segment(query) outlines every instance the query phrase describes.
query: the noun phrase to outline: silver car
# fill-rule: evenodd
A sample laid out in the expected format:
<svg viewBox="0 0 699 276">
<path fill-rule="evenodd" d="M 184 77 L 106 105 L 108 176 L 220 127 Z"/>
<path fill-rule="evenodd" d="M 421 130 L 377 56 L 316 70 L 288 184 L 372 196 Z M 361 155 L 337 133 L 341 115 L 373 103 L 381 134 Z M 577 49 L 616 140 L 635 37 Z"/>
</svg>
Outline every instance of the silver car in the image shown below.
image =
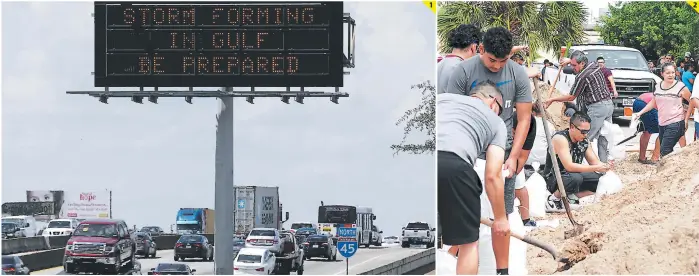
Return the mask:
<svg viewBox="0 0 699 276">
<path fill-rule="evenodd" d="M 279 231 L 274 228 L 255 228 L 250 231 L 247 237 L 245 244 L 245 247 L 254 248 L 260 248 L 269 250 L 273 253 L 277 255 L 281 254 L 282 250 L 282 243 Z"/>
</svg>

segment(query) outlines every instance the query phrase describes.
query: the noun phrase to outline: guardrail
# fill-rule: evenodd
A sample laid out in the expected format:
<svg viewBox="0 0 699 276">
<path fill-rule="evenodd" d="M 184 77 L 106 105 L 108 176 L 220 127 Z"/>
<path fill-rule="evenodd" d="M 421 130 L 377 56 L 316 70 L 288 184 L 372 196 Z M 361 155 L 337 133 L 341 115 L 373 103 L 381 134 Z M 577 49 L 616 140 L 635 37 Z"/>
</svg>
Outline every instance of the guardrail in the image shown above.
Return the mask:
<svg viewBox="0 0 699 276">
<path fill-rule="evenodd" d="M 35 271 L 50 268 L 61 266 L 63 265 L 64 248 L 70 236 L 55 236 L 51 237 L 37 237 L 10 239 L 2 241 L 2 255 L 24 253 L 19 256 L 31 271 Z M 162 235 L 153 237 L 158 250 L 169 249 L 173 249 L 180 235 Z M 204 234 L 213 245 L 215 241 L 214 234 Z"/>
<path fill-rule="evenodd" d="M 403 275 L 408 274 L 411 272 L 429 265 L 434 265 L 436 258 L 436 252 L 434 248 L 432 248 L 413 255 L 393 262 L 359 274 L 357 275 Z"/>
</svg>

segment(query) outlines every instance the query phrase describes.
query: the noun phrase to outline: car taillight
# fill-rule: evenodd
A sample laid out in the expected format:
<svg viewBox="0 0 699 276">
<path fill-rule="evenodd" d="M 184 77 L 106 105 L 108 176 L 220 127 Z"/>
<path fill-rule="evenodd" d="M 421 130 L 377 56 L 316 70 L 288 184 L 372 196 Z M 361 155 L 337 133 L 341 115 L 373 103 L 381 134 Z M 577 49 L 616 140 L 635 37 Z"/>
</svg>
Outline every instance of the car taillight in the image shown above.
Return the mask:
<svg viewBox="0 0 699 276">
<path fill-rule="evenodd" d="M 178 243 L 180 242 L 176 243 L 176 247 L 181 247 L 182 245 L 182 243 Z"/>
<path fill-rule="evenodd" d="M 279 242 L 279 240 L 275 238 L 273 241 L 274 244 L 278 244 Z"/>
<path fill-rule="evenodd" d="M 197 247 L 202 247 L 202 244 L 198 243 L 197 243 L 193 245 Z"/>
<path fill-rule="evenodd" d="M 234 267 L 234 270 L 239 270 L 239 268 L 238 267 Z"/>
<path fill-rule="evenodd" d="M 7 271 L 11 272 L 15 271 L 15 268 L 14 267 L 10 267 L 4 270 Z"/>
<path fill-rule="evenodd" d="M 160 275 L 160 273 L 158 272 L 153 272 L 152 275 Z"/>
<path fill-rule="evenodd" d="M 247 243 L 251 243 L 254 241 L 251 239 L 246 240 Z"/>
<path fill-rule="evenodd" d="M 264 268 L 262 267 L 255 269 L 257 271 L 264 271 Z"/>
</svg>

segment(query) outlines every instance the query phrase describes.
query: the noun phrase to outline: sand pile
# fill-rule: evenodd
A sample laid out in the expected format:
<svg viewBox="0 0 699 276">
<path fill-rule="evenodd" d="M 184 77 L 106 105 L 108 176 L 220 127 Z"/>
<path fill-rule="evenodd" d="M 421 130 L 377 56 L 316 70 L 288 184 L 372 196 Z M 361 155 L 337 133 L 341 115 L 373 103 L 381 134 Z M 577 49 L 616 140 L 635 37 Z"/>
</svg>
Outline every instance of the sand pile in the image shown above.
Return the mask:
<svg viewBox="0 0 699 276">
<path fill-rule="evenodd" d="M 531 246 L 528 247 L 528 269 L 531 274 L 699 274 L 699 169 L 699 142 L 695 142 L 667 157 L 658 165 L 644 165 L 637 162 L 638 154 L 631 154 L 623 161 L 618 162 L 615 170 L 626 186 L 622 192 L 604 198 L 601 202 L 585 207 L 578 211 L 573 211 L 576 221 L 585 225 L 585 234 L 568 240 L 563 239 L 563 232 L 573 228 L 564 214 L 549 215 L 549 219 L 561 219 L 561 225 L 557 229 L 543 228 L 532 231 L 529 235 L 534 238 L 553 245 L 564 255 L 579 261 L 566 271 L 556 272 L 558 265 L 547 252 Z"/>
<path fill-rule="evenodd" d="M 569 125 L 569 118 L 564 116 L 564 104 L 559 102 L 555 102 L 550 105 L 547 109 L 548 114 L 550 117 L 549 121 L 552 122 L 556 129 L 557 130 L 561 130 L 567 128 Z M 544 100 L 548 99 L 548 92 L 551 86 L 543 82 L 538 82 L 538 87 Z M 550 97 L 556 97 L 560 96 L 565 95 L 556 89 L 554 89 Z M 532 92 L 534 101 L 538 100 L 537 99 L 537 92 Z"/>
</svg>

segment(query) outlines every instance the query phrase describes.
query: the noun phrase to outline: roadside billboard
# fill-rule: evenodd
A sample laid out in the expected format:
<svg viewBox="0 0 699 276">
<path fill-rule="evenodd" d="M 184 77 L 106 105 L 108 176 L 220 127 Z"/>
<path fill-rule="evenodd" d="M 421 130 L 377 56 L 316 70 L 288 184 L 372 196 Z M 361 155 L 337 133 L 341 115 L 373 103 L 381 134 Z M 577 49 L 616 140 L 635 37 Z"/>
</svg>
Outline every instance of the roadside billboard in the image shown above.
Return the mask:
<svg viewBox="0 0 699 276">
<path fill-rule="evenodd" d="M 79 191 L 26 191 L 27 198 L 27 202 L 54 202 L 55 217 L 60 218 L 75 218 L 79 219 L 94 218 L 111 218 L 111 191 L 107 190 L 87 191 Z"/>
</svg>

